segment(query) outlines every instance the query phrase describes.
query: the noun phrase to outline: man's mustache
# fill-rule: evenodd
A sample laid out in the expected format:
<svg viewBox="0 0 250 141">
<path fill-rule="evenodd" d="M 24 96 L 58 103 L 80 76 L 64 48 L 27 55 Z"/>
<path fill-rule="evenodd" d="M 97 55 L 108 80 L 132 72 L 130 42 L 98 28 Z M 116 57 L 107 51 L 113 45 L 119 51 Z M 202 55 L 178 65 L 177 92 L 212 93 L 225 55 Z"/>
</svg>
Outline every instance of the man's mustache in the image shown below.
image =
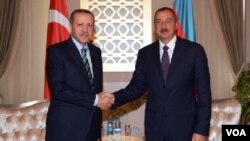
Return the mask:
<svg viewBox="0 0 250 141">
<path fill-rule="evenodd" d="M 79 35 L 83 36 L 89 36 L 89 34 L 87 33 L 83 33 Z"/>
<path fill-rule="evenodd" d="M 170 31 L 167 29 L 161 29 L 160 31 L 161 33 Z"/>
</svg>

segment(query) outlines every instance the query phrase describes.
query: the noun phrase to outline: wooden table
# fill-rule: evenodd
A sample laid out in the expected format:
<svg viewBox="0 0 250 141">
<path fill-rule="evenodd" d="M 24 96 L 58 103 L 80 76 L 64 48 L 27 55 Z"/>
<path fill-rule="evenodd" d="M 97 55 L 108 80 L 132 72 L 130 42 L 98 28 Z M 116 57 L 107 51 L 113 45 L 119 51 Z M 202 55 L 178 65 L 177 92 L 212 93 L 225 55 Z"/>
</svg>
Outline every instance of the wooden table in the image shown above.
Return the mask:
<svg viewBox="0 0 250 141">
<path fill-rule="evenodd" d="M 143 141 L 143 139 L 138 137 L 131 136 L 127 136 L 121 135 L 120 138 L 115 136 L 111 136 L 107 137 L 109 136 L 104 136 L 102 137 L 102 141 Z"/>
</svg>

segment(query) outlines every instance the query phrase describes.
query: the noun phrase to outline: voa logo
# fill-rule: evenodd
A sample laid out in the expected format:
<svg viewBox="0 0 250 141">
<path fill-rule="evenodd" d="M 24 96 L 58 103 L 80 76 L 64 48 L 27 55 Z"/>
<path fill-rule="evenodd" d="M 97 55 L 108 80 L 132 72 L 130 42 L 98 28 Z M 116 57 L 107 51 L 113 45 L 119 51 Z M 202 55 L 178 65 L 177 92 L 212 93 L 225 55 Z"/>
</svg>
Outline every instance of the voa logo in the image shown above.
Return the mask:
<svg viewBox="0 0 250 141">
<path fill-rule="evenodd" d="M 244 129 L 226 129 L 226 132 L 228 136 L 246 136 L 246 133 Z"/>
</svg>

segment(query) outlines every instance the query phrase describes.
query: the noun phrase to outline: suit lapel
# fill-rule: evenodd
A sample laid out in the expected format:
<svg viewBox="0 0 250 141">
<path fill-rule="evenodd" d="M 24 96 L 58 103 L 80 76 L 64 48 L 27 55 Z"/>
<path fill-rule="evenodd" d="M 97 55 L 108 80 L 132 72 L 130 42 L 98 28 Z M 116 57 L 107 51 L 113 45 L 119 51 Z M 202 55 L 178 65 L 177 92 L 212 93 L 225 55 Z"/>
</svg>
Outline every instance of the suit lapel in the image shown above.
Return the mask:
<svg viewBox="0 0 250 141">
<path fill-rule="evenodd" d="M 69 54 L 71 59 L 72 57 L 73 61 L 74 63 L 75 61 L 75 66 L 78 67 L 79 73 L 84 75 L 84 78 L 87 78 L 84 80 L 88 80 L 88 75 L 84 67 L 82 59 L 80 54 L 77 48 L 71 38 L 69 38 L 67 44 L 68 42 L 69 47 L 67 47 L 68 50 L 67 51 Z"/>
<path fill-rule="evenodd" d="M 173 75 L 175 71 L 174 72 L 175 68 L 175 67 L 179 60 L 180 59 L 184 56 L 183 53 L 185 53 L 185 50 L 182 49 L 185 49 L 182 44 L 181 40 L 178 36 L 177 39 L 173 54 L 171 62 L 169 68 L 168 72 L 168 76 L 167 78 L 171 75 Z"/>
<path fill-rule="evenodd" d="M 94 50 L 94 47 L 90 44 L 88 44 L 90 53 L 92 68 L 94 80 L 97 80 L 95 79 L 97 75 L 97 68 L 98 66 L 96 61 L 97 59 L 96 58 L 96 54 Z"/>
<path fill-rule="evenodd" d="M 156 69 L 157 73 L 163 82 L 164 82 L 163 71 L 162 72 L 161 62 L 160 57 L 161 59 L 160 55 L 159 46 L 159 41 L 156 41 L 156 42 L 152 44 L 152 49 L 151 53 L 152 51 L 151 55 L 152 53 L 152 58 L 154 62 L 154 64 L 156 64 L 155 68 L 156 66 Z"/>
</svg>

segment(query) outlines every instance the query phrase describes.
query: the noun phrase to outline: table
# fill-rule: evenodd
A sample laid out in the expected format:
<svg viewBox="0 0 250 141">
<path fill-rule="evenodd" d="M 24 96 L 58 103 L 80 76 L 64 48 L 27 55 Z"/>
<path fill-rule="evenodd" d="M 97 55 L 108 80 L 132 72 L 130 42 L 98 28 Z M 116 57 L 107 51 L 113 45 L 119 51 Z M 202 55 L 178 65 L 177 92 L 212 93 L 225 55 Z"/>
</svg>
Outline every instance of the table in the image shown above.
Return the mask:
<svg viewBox="0 0 250 141">
<path fill-rule="evenodd" d="M 108 137 L 109 136 L 104 136 L 102 137 L 102 141 L 143 141 L 143 139 L 138 137 L 130 136 L 126 136 L 122 135 L 121 134 L 120 139 L 116 139 L 118 138 L 114 136 L 110 136 Z"/>
</svg>

